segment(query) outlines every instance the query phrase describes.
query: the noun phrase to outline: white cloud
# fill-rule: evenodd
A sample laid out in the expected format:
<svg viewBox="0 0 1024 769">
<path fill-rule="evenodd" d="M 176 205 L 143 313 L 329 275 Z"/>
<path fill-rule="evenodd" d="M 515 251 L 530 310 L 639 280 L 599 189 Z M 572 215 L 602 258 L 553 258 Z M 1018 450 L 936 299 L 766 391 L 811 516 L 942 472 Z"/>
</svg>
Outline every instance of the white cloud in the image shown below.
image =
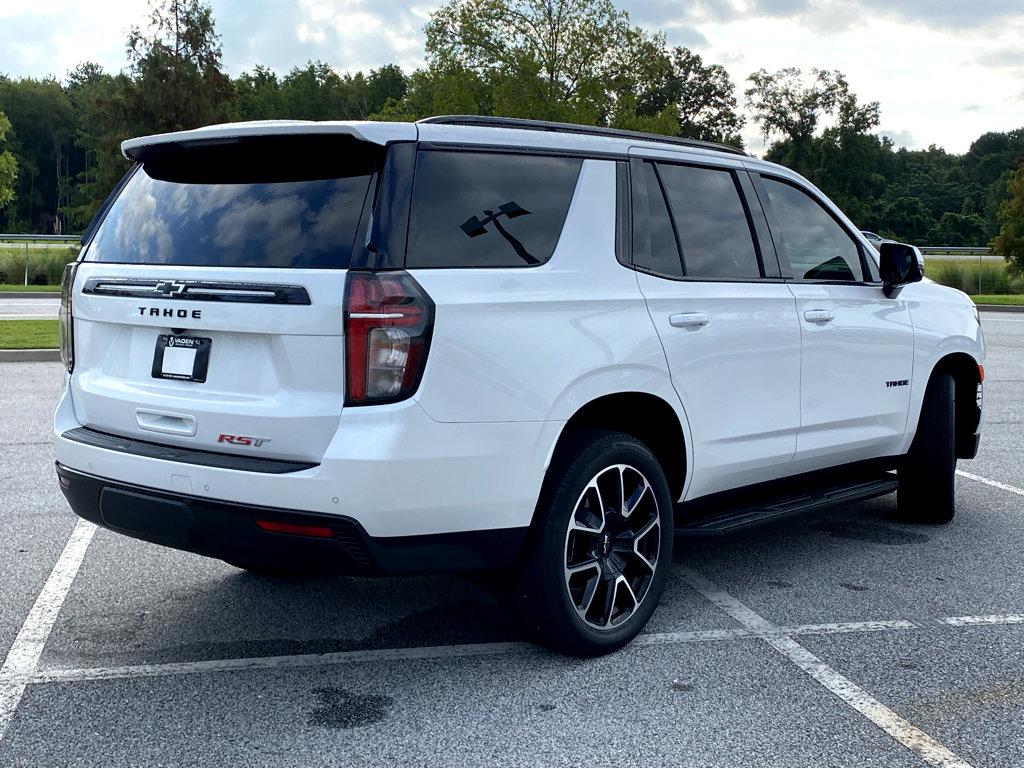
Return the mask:
<svg viewBox="0 0 1024 769">
<path fill-rule="evenodd" d="M 882 127 L 922 147 L 934 143 L 960 153 L 983 131 L 1014 129 L 1024 123 L 1020 105 L 1024 98 L 1024 10 L 1021 0 L 686 0 L 619 0 L 637 23 L 666 33 L 669 43 L 691 46 L 709 61 L 725 64 L 742 94 L 747 74 L 757 69 L 791 66 L 840 69 L 861 99 L 881 101 Z M 396 62 L 408 71 L 423 64 L 423 25 L 441 0 L 298 0 L 211 0 L 223 43 L 225 67 L 234 75 L 260 62 L 282 73 L 311 59 L 322 59 L 341 71 L 365 70 Z M 148 0 L 107 0 L 85 3 L 68 0 L 1 0 L 0 17 L 6 43 L 0 47 L 0 74 L 62 77 L 81 61 L 92 60 L 115 72 L 124 66 L 126 29 L 146 19 Z M 744 135 L 748 148 L 758 153 L 762 145 L 755 126 L 748 123 Z"/>
<path fill-rule="evenodd" d="M 80 63 L 88 60 L 97 61 L 113 71 L 119 71 L 124 63 L 125 40 L 129 27 L 145 19 L 147 8 L 146 0 L 109 0 L 86 4 L 70 3 L 65 0 L 37 0 L 21 3 L 8 1 L 0 5 L 0 24 L 4 29 L 5 46 L 0 47 L 0 71 L 15 76 L 24 74 L 40 76 L 51 75 L 62 77 Z"/>
<path fill-rule="evenodd" d="M 299 0 L 296 10 L 297 17 L 296 33 L 300 41 L 314 43 L 320 47 L 329 46 L 331 51 L 346 52 L 347 59 L 346 69 L 368 69 L 385 63 L 396 62 L 410 69 L 420 64 L 423 56 L 423 46 L 421 30 L 429 12 L 418 13 L 415 9 L 388 8 L 387 4 L 369 3 L 364 0 Z M 381 53 L 389 53 L 388 61 L 381 61 Z"/>
<path fill-rule="evenodd" d="M 910 131 L 902 130 L 893 130 L 883 128 L 878 132 L 883 136 L 889 138 L 893 143 L 896 148 L 900 148 L 904 147 L 911 148 L 918 147 L 919 143 Z"/>
<path fill-rule="evenodd" d="M 882 127 L 897 126 L 917 140 L 910 148 L 938 144 L 953 152 L 962 152 L 984 131 L 1014 129 L 1024 124 L 1024 114 L 1005 97 L 1015 91 L 1013 74 L 977 62 L 976 51 L 1003 44 L 1007 46 L 1024 36 L 1024 14 L 1020 18 L 1001 24 L 999 28 L 972 31 L 916 26 L 884 17 L 861 16 L 859 25 L 844 25 L 828 31 L 785 18 L 737 20 L 700 26 L 710 44 L 702 51 L 710 61 L 723 61 L 742 92 L 747 74 L 758 68 L 775 69 L 786 66 L 838 69 L 845 73 L 861 101 L 879 100 L 881 104 Z M 756 125 L 748 124 L 743 138 L 752 146 L 757 133 Z M 980 106 L 979 110 L 963 111 L 964 102 Z M 739 52 L 739 60 L 729 62 Z"/>
</svg>

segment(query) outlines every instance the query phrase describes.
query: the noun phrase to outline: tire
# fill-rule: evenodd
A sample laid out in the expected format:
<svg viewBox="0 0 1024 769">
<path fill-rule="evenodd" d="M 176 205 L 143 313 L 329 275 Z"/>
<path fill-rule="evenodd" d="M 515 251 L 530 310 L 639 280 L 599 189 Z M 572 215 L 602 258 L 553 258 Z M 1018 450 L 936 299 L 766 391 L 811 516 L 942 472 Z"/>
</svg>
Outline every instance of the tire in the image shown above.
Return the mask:
<svg viewBox="0 0 1024 769">
<path fill-rule="evenodd" d="M 674 520 L 671 494 L 662 468 L 648 446 L 626 433 L 590 430 L 574 435 L 552 465 L 539 501 L 531 534 L 522 558 L 520 608 L 536 640 L 564 653 L 580 656 L 596 656 L 619 649 L 641 632 L 657 606 L 671 565 Z"/>
<path fill-rule="evenodd" d="M 955 447 L 955 383 L 951 374 L 940 371 L 933 374 L 927 387 L 916 434 L 905 460 L 898 473 L 897 510 L 901 518 L 915 523 L 942 524 L 952 520 L 955 513 L 954 480 L 956 464 Z"/>
</svg>

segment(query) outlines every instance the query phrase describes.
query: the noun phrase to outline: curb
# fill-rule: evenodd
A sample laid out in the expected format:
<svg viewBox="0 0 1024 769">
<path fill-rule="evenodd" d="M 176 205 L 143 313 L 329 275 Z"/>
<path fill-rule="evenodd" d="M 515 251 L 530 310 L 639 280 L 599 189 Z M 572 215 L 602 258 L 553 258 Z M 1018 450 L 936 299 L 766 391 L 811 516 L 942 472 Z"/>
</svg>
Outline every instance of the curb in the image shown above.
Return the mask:
<svg viewBox="0 0 1024 769">
<path fill-rule="evenodd" d="M 23 349 L 21 350 L 0 350 L 0 363 L 5 362 L 57 362 L 61 361 L 59 349 Z"/>
<path fill-rule="evenodd" d="M 1024 313 L 1024 305 L 1004 305 L 982 304 L 975 305 L 979 311 L 986 312 L 1001 312 Z"/>
<path fill-rule="evenodd" d="M 61 292 L 43 291 L 5 291 L 0 293 L 0 299 L 31 298 L 61 298 Z"/>
</svg>

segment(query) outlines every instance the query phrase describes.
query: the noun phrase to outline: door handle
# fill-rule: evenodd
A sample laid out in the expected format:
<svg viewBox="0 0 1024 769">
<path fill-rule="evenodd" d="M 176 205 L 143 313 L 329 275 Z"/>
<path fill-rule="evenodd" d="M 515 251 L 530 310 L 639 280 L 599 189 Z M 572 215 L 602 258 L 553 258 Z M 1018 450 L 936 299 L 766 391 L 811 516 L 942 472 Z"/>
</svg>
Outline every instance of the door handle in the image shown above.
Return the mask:
<svg viewBox="0 0 1024 769">
<path fill-rule="evenodd" d="M 834 320 L 834 315 L 832 311 L 826 310 L 806 310 L 804 313 L 805 320 L 812 322 L 828 322 Z"/>
<path fill-rule="evenodd" d="M 710 321 L 707 313 L 699 312 L 693 312 L 689 313 L 683 313 L 670 315 L 669 320 L 670 324 L 674 327 L 693 328 L 698 328 L 708 325 Z"/>
</svg>

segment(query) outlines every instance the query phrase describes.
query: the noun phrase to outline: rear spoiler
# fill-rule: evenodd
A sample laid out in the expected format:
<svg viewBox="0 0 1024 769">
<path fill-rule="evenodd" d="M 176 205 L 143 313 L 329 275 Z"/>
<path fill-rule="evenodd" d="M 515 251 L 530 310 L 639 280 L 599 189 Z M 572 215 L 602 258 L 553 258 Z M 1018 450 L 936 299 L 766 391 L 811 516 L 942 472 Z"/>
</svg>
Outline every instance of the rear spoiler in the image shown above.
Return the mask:
<svg viewBox="0 0 1024 769">
<path fill-rule="evenodd" d="M 337 134 L 351 136 L 359 140 L 380 145 L 396 141 L 416 141 L 418 131 L 415 124 L 402 122 L 351 121 L 347 122 L 289 121 L 255 121 L 211 126 L 192 130 L 152 135 L 127 140 L 121 143 L 121 151 L 126 158 L 135 162 L 144 162 L 149 157 L 173 146 L 194 146 L 232 142 L 247 137 L 255 137 L 312 134 Z"/>
</svg>

